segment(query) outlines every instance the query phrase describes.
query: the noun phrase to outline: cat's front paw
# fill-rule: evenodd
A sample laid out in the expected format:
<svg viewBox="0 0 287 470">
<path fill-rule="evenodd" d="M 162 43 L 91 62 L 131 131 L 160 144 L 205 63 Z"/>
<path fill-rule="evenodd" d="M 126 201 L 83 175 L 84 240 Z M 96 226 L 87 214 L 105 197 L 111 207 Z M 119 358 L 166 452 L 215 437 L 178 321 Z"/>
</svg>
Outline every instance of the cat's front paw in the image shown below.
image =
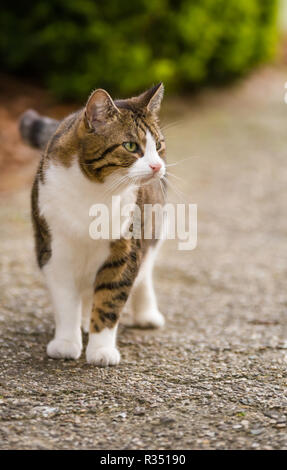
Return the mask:
<svg viewBox="0 0 287 470">
<path fill-rule="evenodd" d="M 54 339 L 48 344 L 47 349 L 47 353 L 49 357 L 56 358 L 78 359 L 80 357 L 81 353 L 82 346 L 76 342 L 66 340 Z"/>
<path fill-rule="evenodd" d="M 90 349 L 88 344 L 86 354 L 87 362 L 90 363 L 95 364 L 102 367 L 108 366 L 112 366 L 117 365 L 120 361 L 120 354 L 118 350 L 114 347 L 100 347 L 95 349 L 91 348 Z"/>
<path fill-rule="evenodd" d="M 134 321 L 134 326 L 141 328 L 160 328 L 164 326 L 165 322 L 165 320 L 162 314 L 156 309 L 153 309 L 142 312 L 142 313 L 135 316 Z"/>
</svg>

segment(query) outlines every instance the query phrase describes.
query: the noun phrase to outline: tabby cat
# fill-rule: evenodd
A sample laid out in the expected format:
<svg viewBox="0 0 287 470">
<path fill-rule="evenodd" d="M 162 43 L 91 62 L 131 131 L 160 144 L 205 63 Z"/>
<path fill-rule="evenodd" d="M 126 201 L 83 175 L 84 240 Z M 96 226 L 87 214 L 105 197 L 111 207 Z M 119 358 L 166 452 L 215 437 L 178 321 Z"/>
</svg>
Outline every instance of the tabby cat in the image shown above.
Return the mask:
<svg viewBox="0 0 287 470">
<path fill-rule="evenodd" d="M 20 133 L 32 146 L 43 149 L 43 153 L 32 189 L 32 216 L 38 264 L 44 274 L 52 298 L 55 315 L 55 337 L 47 345 L 47 354 L 54 358 L 79 358 L 82 350 L 81 325 L 84 332 L 90 332 L 86 353 L 87 362 L 101 366 L 116 365 L 120 360 L 120 354 L 116 346 L 116 333 L 120 314 L 128 299 L 135 324 L 142 327 L 162 327 L 164 319 L 158 308 L 152 282 L 152 271 L 158 244 L 154 237 L 145 241 L 144 237 L 93 240 L 88 233 L 91 220 L 89 213 L 90 207 L 97 203 L 107 204 L 110 209 L 112 195 L 119 195 L 125 203 L 137 203 L 140 208 L 145 204 L 165 203 L 160 183 L 165 174 L 165 142 L 159 126 L 158 115 L 164 89 L 161 83 L 136 97 L 114 101 L 104 89 L 97 89 L 92 93 L 83 109 L 69 116 L 60 122 L 40 115 L 31 110 L 26 111 L 20 121 Z"/>
</svg>

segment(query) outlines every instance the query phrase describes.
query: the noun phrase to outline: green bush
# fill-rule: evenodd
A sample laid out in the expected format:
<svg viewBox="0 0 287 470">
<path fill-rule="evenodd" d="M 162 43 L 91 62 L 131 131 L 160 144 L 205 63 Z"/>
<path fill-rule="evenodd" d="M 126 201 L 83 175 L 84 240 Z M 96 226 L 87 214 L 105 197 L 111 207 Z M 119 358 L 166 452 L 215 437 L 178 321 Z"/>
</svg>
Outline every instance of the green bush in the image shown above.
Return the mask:
<svg viewBox="0 0 287 470">
<path fill-rule="evenodd" d="M 162 79 L 173 90 L 184 90 L 204 83 L 225 81 L 244 73 L 257 63 L 270 59 L 276 49 L 278 0 L 85 0 L 42 0 L 14 3 L 2 0 L 0 20 L 0 61 L 5 71 L 42 80 L 60 98 L 83 99 L 94 87 L 105 87 L 113 93 L 123 96 L 134 93 Z"/>
</svg>

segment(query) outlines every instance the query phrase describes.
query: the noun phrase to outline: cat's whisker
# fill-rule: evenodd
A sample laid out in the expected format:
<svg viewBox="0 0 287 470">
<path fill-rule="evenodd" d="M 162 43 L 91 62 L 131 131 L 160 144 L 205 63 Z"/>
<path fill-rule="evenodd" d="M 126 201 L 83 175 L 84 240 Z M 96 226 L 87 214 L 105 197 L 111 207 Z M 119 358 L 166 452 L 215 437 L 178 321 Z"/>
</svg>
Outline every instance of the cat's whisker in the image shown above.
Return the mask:
<svg viewBox="0 0 287 470">
<path fill-rule="evenodd" d="M 146 186 L 147 185 L 154 184 L 160 179 L 156 178 L 151 178 L 146 181 L 139 181 L 138 187 Z M 142 171 L 138 171 L 140 172 L 137 172 L 136 178 L 140 179 L 145 176 L 150 176 L 150 172 Z"/>
<path fill-rule="evenodd" d="M 184 203 L 188 203 L 188 201 L 185 193 L 181 191 L 173 184 L 166 178 L 164 178 L 164 180 L 166 183 L 173 191 Z"/>
<path fill-rule="evenodd" d="M 104 193 L 104 195 L 110 196 L 108 195 L 110 195 L 122 186 L 129 180 L 129 176 L 127 175 L 125 175 L 120 178 L 121 179 L 114 180 L 110 186 L 108 187 Z"/>
<path fill-rule="evenodd" d="M 175 127 L 185 122 L 185 120 L 183 119 L 179 119 L 179 120 L 168 123 L 165 125 L 161 126 L 161 130 L 164 131 L 171 128 Z"/>
<path fill-rule="evenodd" d="M 110 194 L 122 184 L 124 180 L 122 177 L 120 180 L 113 181 L 113 183 L 104 191 L 104 195 L 108 194 L 108 195 Z"/>
<path fill-rule="evenodd" d="M 198 155 L 193 155 L 182 159 L 177 162 L 173 162 L 169 164 L 164 165 L 167 167 L 174 166 L 175 166 L 186 161 L 194 158 L 198 158 L 200 156 Z"/>
<path fill-rule="evenodd" d="M 152 184 L 153 184 L 157 181 L 155 180 L 150 180 L 146 182 L 144 182 L 140 185 L 142 186 L 146 186 Z"/>
<path fill-rule="evenodd" d="M 165 188 L 164 187 L 163 181 L 160 179 L 159 178 L 159 182 L 161 190 L 161 191 L 165 200 L 167 199 L 167 193 Z"/>
<path fill-rule="evenodd" d="M 166 175 L 171 176 L 175 178 L 181 182 L 185 182 L 183 183 L 187 182 L 182 178 L 178 176 L 166 171 Z"/>
<path fill-rule="evenodd" d="M 127 177 L 128 178 L 124 178 L 119 182 L 112 187 L 110 192 L 115 193 L 116 191 L 120 191 L 122 190 L 124 186 L 128 186 L 128 184 L 129 178 Z"/>
</svg>

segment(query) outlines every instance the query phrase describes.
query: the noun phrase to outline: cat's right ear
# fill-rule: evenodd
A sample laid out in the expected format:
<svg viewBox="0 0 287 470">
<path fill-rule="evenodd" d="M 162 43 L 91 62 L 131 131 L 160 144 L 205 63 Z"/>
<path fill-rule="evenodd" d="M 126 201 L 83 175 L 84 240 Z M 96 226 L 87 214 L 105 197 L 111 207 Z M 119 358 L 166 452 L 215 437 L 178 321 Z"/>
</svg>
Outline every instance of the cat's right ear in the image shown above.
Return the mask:
<svg viewBox="0 0 287 470">
<path fill-rule="evenodd" d="M 86 105 L 85 114 L 87 124 L 90 129 L 99 130 L 104 126 L 115 119 L 120 113 L 119 109 L 116 106 L 109 94 L 105 90 L 101 89 L 97 89 L 90 96 Z"/>
</svg>

